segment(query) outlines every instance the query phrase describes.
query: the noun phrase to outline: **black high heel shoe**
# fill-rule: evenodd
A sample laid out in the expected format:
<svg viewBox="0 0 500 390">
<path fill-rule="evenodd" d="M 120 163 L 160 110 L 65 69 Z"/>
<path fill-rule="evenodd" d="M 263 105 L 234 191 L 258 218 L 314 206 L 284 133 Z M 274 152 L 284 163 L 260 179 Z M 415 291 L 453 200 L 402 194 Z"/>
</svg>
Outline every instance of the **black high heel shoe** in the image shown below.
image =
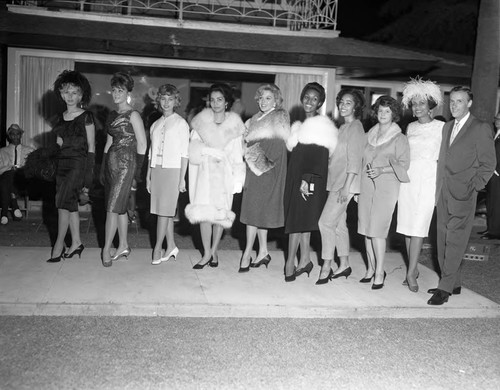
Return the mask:
<svg viewBox="0 0 500 390">
<path fill-rule="evenodd" d="M 370 283 L 372 279 L 373 279 L 375 274 L 372 275 L 372 276 L 368 278 L 369 277 L 365 277 L 359 280 L 360 283 Z"/>
<path fill-rule="evenodd" d="M 315 284 L 317 285 L 321 285 L 326 284 L 333 279 L 333 271 L 331 268 L 330 271 L 327 277 L 322 279 L 320 277 Z"/>
<path fill-rule="evenodd" d="M 258 268 L 262 265 L 265 265 L 267 270 L 269 264 L 271 260 L 271 258 L 269 254 L 268 254 L 259 261 L 255 263 L 251 263 L 250 266 L 250 267 L 254 268 Z"/>
<path fill-rule="evenodd" d="M 240 266 L 238 272 L 240 273 L 244 273 L 249 272 L 250 266 L 251 266 L 252 258 L 250 257 L 249 265 L 246 267 L 241 267 L 241 263 L 243 259 L 243 256 L 240 261 Z"/>
<path fill-rule="evenodd" d="M 193 266 L 192 268 L 196 270 L 200 270 L 207 266 L 208 265 L 212 262 L 212 256 L 206 263 L 202 264 L 198 263 Z"/>
<path fill-rule="evenodd" d="M 50 259 L 46 260 L 46 262 L 51 263 L 56 263 L 61 261 L 61 259 L 64 259 L 64 255 L 65 249 L 64 246 L 59 256 L 57 257 L 51 257 Z"/>
<path fill-rule="evenodd" d="M 70 258 L 71 258 L 75 255 L 78 255 L 81 260 L 81 253 L 83 252 L 84 248 L 83 244 L 80 244 L 74 251 L 68 254 L 69 253 L 64 253 L 63 257 L 67 259 Z"/>
<path fill-rule="evenodd" d="M 346 276 L 345 277 L 346 279 L 350 276 L 352 272 L 352 268 L 350 266 L 343 271 L 337 274 L 333 273 L 332 279 L 335 279 Z"/>
<path fill-rule="evenodd" d="M 296 280 L 296 268 L 294 267 L 293 273 L 291 275 L 287 276 L 285 272 L 285 282 L 292 282 Z"/>
<path fill-rule="evenodd" d="M 310 261 L 305 267 L 298 269 L 295 271 L 294 276 L 297 277 L 306 272 L 309 278 L 310 273 L 313 268 L 313 263 Z"/>
<path fill-rule="evenodd" d="M 377 284 L 373 283 L 371 289 L 374 290 L 382 289 L 384 287 L 384 283 L 387 275 L 385 271 L 384 270 L 384 275 L 383 282 L 381 284 Z"/>
</svg>

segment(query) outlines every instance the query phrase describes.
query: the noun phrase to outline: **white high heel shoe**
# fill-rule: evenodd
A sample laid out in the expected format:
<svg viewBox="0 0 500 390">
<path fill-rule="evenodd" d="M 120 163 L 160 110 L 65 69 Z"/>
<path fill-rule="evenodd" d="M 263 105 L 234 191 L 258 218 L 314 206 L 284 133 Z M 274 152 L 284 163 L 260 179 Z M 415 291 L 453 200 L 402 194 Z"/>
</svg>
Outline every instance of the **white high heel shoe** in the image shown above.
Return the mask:
<svg viewBox="0 0 500 390">
<path fill-rule="evenodd" d="M 158 265 L 169 260 L 170 260 L 171 257 L 173 257 L 175 261 L 179 251 L 180 250 L 176 247 L 166 256 L 156 260 L 152 260 L 152 264 L 154 265 Z"/>
</svg>

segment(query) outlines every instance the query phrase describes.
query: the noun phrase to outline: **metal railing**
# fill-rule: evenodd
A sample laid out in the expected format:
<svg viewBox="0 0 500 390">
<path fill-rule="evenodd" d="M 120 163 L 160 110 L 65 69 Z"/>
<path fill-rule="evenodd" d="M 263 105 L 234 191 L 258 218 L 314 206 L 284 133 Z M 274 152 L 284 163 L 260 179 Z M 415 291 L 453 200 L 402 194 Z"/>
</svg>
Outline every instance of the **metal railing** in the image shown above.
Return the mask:
<svg viewBox="0 0 500 390">
<path fill-rule="evenodd" d="M 22 5 L 28 7 L 43 7 L 48 10 L 67 10 L 96 13 L 135 16 L 174 18 L 181 24 L 185 21 L 212 21 L 217 22 L 253 24 L 276 27 L 285 27 L 291 30 L 310 30 L 317 29 L 336 30 L 338 0 L 197 0 L 11 0 L 11 4 Z"/>
</svg>

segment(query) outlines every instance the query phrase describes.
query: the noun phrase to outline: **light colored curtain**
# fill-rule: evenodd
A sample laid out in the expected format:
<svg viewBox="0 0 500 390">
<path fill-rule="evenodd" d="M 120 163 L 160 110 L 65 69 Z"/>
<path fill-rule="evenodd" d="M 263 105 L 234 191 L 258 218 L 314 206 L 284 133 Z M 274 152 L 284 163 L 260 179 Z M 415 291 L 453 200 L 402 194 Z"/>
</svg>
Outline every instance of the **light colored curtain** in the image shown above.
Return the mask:
<svg viewBox="0 0 500 390">
<path fill-rule="evenodd" d="M 275 83 L 281 90 L 283 98 L 283 107 L 289 111 L 291 120 L 292 122 L 296 120 L 303 120 L 304 112 L 300 100 L 300 95 L 305 85 L 310 82 L 318 82 L 319 84 L 323 84 L 323 80 L 321 75 L 295 74 L 284 73 L 282 74 L 277 74 L 275 78 Z"/>
<path fill-rule="evenodd" d="M 56 95 L 52 92 L 53 84 L 59 74 L 64 70 L 74 70 L 74 60 L 27 56 L 21 56 L 20 85 L 20 100 L 19 104 L 20 112 L 19 124 L 25 131 L 23 139 L 23 143 L 29 144 L 35 146 L 46 146 L 53 141 L 50 136 L 50 132 L 52 128 L 51 120 L 60 108 Z"/>
</svg>

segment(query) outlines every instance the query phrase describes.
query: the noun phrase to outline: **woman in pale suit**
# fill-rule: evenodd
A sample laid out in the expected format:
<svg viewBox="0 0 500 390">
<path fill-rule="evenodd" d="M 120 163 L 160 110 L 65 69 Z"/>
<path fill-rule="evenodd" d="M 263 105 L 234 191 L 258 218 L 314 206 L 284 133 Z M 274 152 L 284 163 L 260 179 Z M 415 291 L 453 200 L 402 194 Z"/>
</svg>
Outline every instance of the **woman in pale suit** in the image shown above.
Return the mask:
<svg viewBox="0 0 500 390">
<path fill-rule="evenodd" d="M 372 107 L 373 113 L 377 117 L 378 123 L 368 132 L 366 145 L 363 155 L 363 167 L 367 168 L 361 173 L 361 183 L 358 208 L 358 233 L 364 235 L 368 262 L 368 267 L 365 277 L 359 281 L 363 283 L 368 283 L 373 279 L 372 289 L 377 290 L 383 288 L 386 275 L 384 268 L 386 245 L 386 240 L 399 193 L 400 182 L 409 182 L 407 171 L 409 167 L 410 155 L 408 140 L 401 132 L 400 128 L 396 123 L 400 117 L 401 109 L 400 104 L 393 98 L 385 95 L 378 98 Z"/>
<path fill-rule="evenodd" d="M 323 263 L 317 285 L 325 284 L 332 279 L 343 277 L 347 278 L 352 272 L 349 262 L 349 253 L 350 249 L 349 234 L 346 221 L 347 217 L 347 207 L 352 197 L 360 192 L 360 175 L 362 167 L 362 157 L 366 142 L 366 136 L 362 124 L 359 119 L 362 115 L 365 104 L 364 96 L 360 91 L 353 89 L 343 89 L 338 94 L 336 100 L 340 115 L 344 121 L 339 130 L 338 142 L 337 147 L 329 162 L 327 188 L 329 194 L 318 224 L 320 229 L 322 244 L 322 257 Z M 335 272 L 331 269 L 336 249 L 340 262 L 339 266 Z"/>
<path fill-rule="evenodd" d="M 181 100 L 180 93 L 176 87 L 169 84 L 160 86 L 156 100 L 158 108 L 163 114 L 151 127 L 151 143 L 146 181 L 147 190 L 151 193 L 151 214 L 158 214 L 156 241 L 152 256 L 152 264 L 157 265 L 172 258 L 176 258 L 179 251 L 174 240 L 174 217 L 176 212 L 179 193 L 187 191 L 185 179 L 188 163 L 189 124 L 174 110 L 180 106 Z M 163 241 L 166 237 L 167 247 L 164 255 L 162 255 Z"/>
<path fill-rule="evenodd" d="M 424 239 L 428 234 L 429 228 L 434 210 L 436 185 L 437 162 L 441 144 L 444 122 L 432 118 L 432 110 L 438 105 L 442 103 L 442 95 L 438 86 L 432 82 L 415 79 L 405 85 L 402 103 L 406 108 L 410 107 L 417 120 L 409 124 L 407 131 L 407 136 L 410 147 L 410 167 L 408 171 L 410 182 L 401 184 L 398 202 L 397 232 L 405 235 L 405 240 L 408 259 L 407 276 L 403 284 L 408 286 L 409 290 L 413 292 L 418 292 L 418 286 L 417 282 L 418 272 L 417 265 Z"/>
</svg>

